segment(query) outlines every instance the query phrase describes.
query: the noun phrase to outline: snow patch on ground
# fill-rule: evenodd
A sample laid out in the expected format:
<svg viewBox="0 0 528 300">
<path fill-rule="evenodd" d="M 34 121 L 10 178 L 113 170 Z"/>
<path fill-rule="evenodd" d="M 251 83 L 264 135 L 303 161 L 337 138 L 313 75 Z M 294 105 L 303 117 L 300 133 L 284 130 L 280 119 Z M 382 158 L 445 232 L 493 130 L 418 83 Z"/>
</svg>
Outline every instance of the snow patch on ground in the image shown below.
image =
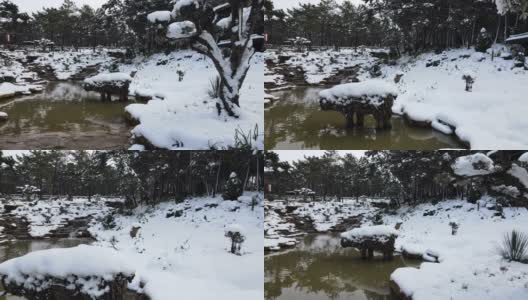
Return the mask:
<svg viewBox="0 0 528 300">
<path fill-rule="evenodd" d="M 422 263 L 419 269 L 413 268 L 402 268 L 395 271 L 391 277 L 402 289 L 405 294 L 415 300 L 465 299 L 472 300 L 488 299 L 492 300 L 507 299 L 528 299 L 528 265 L 504 260 L 500 255 L 498 250 L 504 234 L 515 229 L 523 231 L 528 227 L 528 211 L 524 208 L 504 208 L 505 219 L 494 216 L 495 211 L 486 209 L 484 204 L 477 211 L 477 205 L 460 200 L 442 201 L 436 205 L 424 204 L 413 208 L 409 207 L 401 208 L 396 216 L 384 216 L 384 224 L 395 224 L 403 221 L 396 243 L 396 249 L 417 255 L 430 253 L 440 258 L 441 263 Z M 453 236 L 449 225 L 455 219 L 459 224 L 458 233 Z M 494 202 L 493 198 L 485 197 L 480 202 Z M 424 216 L 424 212 L 435 211 L 434 216 Z"/>
</svg>

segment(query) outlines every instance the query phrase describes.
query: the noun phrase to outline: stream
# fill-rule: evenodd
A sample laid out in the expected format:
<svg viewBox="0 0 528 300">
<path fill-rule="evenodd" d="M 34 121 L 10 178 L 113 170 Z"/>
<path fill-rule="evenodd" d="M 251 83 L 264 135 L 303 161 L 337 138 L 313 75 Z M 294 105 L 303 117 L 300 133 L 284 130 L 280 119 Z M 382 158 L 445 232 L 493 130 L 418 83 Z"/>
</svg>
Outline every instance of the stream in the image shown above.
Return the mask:
<svg viewBox="0 0 528 300">
<path fill-rule="evenodd" d="M 0 149 L 6 150 L 33 149 L 66 149 L 70 150 L 83 149 L 104 150 L 128 148 L 131 127 L 125 122 L 125 108 L 130 102 L 102 102 L 98 93 L 86 92 L 78 82 L 49 82 L 42 93 L 6 100 L 0 100 L 0 110 L 8 114 L 9 118 L 7 122 L 0 123 Z"/>
<path fill-rule="evenodd" d="M 265 110 L 265 149 L 277 149 L 288 150 L 292 149 L 357 150 L 365 149 L 378 150 L 406 150 L 410 149 L 433 150 L 445 148 L 465 148 L 454 137 L 446 135 L 432 129 L 410 126 L 405 120 L 398 116 L 394 116 L 392 120 L 393 130 L 375 130 L 375 120 L 370 116 L 366 118 L 366 128 L 347 129 L 345 117 L 341 113 L 335 112 L 324 112 L 320 110 L 318 93 L 325 88 L 321 87 L 297 87 L 290 90 L 286 90 L 270 93 L 280 99 L 269 108 Z"/>
<path fill-rule="evenodd" d="M 81 244 L 87 244 L 91 243 L 92 239 L 48 239 L 44 240 L 26 240 L 4 241 L 0 243 L 0 263 L 29 253 L 35 251 L 57 248 L 68 248 L 77 246 Z M 11 296 L 0 296 L 0 300 L 26 300 L 23 297 Z M 2 290 L 1 285 L 0 287 L 0 293 Z"/>
<path fill-rule="evenodd" d="M 361 300 L 392 300 L 389 284 L 390 275 L 395 269 L 408 266 L 417 267 L 422 261 L 405 259 L 396 255 L 392 261 L 384 261 L 376 252 L 373 260 L 363 260 L 357 250 L 350 248 L 342 248 L 338 235 L 318 234 L 309 234 L 304 237 L 294 249 L 265 256 L 265 300 Z"/>
</svg>

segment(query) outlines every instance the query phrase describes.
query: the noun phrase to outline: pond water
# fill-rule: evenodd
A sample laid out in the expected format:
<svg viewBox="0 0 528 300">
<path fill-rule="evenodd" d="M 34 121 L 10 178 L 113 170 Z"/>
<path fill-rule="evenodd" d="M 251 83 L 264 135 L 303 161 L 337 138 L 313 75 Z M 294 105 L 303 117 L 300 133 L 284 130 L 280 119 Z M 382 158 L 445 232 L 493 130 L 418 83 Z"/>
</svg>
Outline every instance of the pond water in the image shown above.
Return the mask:
<svg viewBox="0 0 528 300">
<path fill-rule="evenodd" d="M 431 150 L 446 148 L 464 148 L 454 138 L 431 129 L 413 127 L 400 117 L 392 117 L 393 130 L 375 130 L 375 120 L 370 116 L 366 118 L 365 128 L 347 129 L 345 117 L 341 113 L 335 112 L 324 112 L 320 110 L 318 94 L 323 88 L 319 87 L 297 87 L 297 88 L 271 93 L 280 99 L 273 106 L 265 110 L 265 149 L 281 149 L 285 150 L 294 149 L 355 150 L 369 149 L 374 150 L 406 150 L 410 149 Z"/>
<path fill-rule="evenodd" d="M 5 241 L 0 244 L 0 263 L 16 257 L 22 256 L 28 253 L 35 251 L 57 248 L 68 248 L 77 246 L 81 244 L 88 244 L 92 241 L 88 239 L 48 239 L 44 240 L 27 240 Z M 8 295 L 10 296 L 0 296 L 0 300 L 24 300 L 26 298 Z M 2 289 L 0 285 L 0 293 Z"/>
<path fill-rule="evenodd" d="M 393 300 L 390 293 L 389 282 L 390 275 L 395 269 L 406 266 L 417 267 L 422 262 L 414 260 L 408 260 L 396 255 L 392 261 L 384 261 L 376 252 L 373 260 L 363 260 L 357 250 L 350 248 L 342 248 L 338 236 L 332 235 L 311 234 L 304 237 L 296 248 L 288 251 L 275 254 L 265 255 L 265 300 L 323 300 L 327 299 L 336 300 Z"/>
<path fill-rule="evenodd" d="M 47 85 L 43 93 L 7 100 L 0 100 L 0 111 L 6 112 L 9 117 L 8 121 L 0 124 L 0 149 L 6 150 L 13 149 L 66 149 L 70 150 L 83 149 L 128 149 L 131 128 L 126 123 L 124 109 L 129 103 L 117 102 L 100 102 L 99 94 L 85 91 L 79 83 L 71 82 L 52 82 Z"/>
</svg>

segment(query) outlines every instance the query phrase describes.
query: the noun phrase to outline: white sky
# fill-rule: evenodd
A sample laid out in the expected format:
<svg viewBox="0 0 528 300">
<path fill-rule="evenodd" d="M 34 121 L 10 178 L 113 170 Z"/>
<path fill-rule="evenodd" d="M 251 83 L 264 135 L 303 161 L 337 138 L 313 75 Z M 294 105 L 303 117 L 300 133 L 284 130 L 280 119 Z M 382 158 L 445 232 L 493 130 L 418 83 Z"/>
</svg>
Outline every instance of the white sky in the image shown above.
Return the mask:
<svg viewBox="0 0 528 300">
<path fill-rule="evenodd" d="M 297 161 L 302 159 L 306 156 L 319 156 L 317 157 L 323 156 L 326 151 L 320 150 L 276 150 L 272 151 L 278 154 L 281 161 L 286 161 L 290 162 Z M 362 150 L 348 151 L 337 151 L 341 156 L 347 153 L 351 153 L 358 157 L 363 156 L 366 151 Z"/>
<path fill-rule="evenodd" d="M 320 2 L 320 0 L 273 0 L 274 6 L 277 9 L 285 9 L 299 6 L 300 3 L 306 4 L 307 3 L 316 4 Z M 362 0 L 350 0 L 354 3 L 359 4 L 363 2 Z M 343 0 L 335 0 L 339 3 L 343 2 Z"/>
<path fill-rule="evenodd" d="M 27 12 L 32 13 L 42 9 L 44 7 L 48 8 L 55 7 L 59 7 L 65 1 L 61 0 L 12 0 L 12 2 L 18 5 L 21 12 Z M 73 0 L 79 7 L 85 4 L 87 4 L 95 8 L 99 7 L 108 0 Z M 283 1 L 285 0 L 278 0 Z"/>
</svg>

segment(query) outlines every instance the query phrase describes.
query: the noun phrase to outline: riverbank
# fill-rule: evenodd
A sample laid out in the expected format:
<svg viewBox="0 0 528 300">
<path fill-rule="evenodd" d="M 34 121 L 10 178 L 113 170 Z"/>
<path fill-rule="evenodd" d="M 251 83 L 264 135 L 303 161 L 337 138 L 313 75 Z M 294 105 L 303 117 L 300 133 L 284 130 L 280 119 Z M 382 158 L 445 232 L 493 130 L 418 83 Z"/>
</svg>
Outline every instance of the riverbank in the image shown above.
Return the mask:
<svg viewBox="0 0 528 300">
<path fill-rule="evenodd" d="M 115 250 L 120 260 L 133 268 L 134 279 L 127 288 L 156 300 L 174 299 L 175 295 L 195 299 L 255 299 L 263 295 L 263 247 L 262 243 L 263 205 L 261 200 L 253 209 L 246 199 L 250 199 L 255 193 L 248 193 L 238 201 L 224 201 L 220 198 L 192 198 L 179 203 L 167 202 L 154 206 L 142 206 L 124 215 L 115 213 L 111 210 L 96 212 L 92 215 L 99 221 L 90 224 L 88 231 L 94 239 L 92 247 Z M 29 218 L 30 228 L 35 227 L 41 217 L 35 211 L 42 211 L 54 214 L 50 221 L 62 220 L 61 205 L 44 202 L 37 207 L 32 207 L 30 213 L 29 205 L 15 209 L 11 213 Z M 242 246 L 240 256 L 229 253 L 230 244 L 225 235 L 226 227 L 236 224 L 243 229 L 246 239 Z M 75 217 L 81 211 L 70 205 L 69 209 Z M 48 225 L 32 231 L 42 232 L 51 230 Z M 86 211 L 97 208 L 84 201 Z M 244 265 L 244 269 L 232 269 L 237 265 Z M 27 215 L 34 215 L 35 220 Z"/>
<path fill-rule="evenodd" d="M 486 53 L 475 52 L 471 49 L 452 49 L 439 54 L 427 53 L 416 56 L 405 56 L 397 60 L 390 58 L 388 53 L 379 49 L 360 48 L 357 52 L 353 49 L 343 49 L 339 52 L 333 50 L 306 52 L 285 51 L 278 53 L 271 51 L 266 54 L 267 70 L 266 80 L 268 93 L 277 88 L 293 85 L 321 85 L 330 82 L 334 83 L 363 81 L 375 78 L 380 78 L 397 86 L 399 95 L 393 107 L 393 113 L 403 116 L 414 126 L 432 128 L 437 131 L 456 137 L 464 146 L 479 149 L 513 149 L 524 148 L 528 145 L 528 141 L 523 132 L 528 130 L 528 123 L 521 121 L 528 112 L 528 107 L 522 100 L 528 89 L 524 83 L 528 77 L 528 71 L 522 68 L 515 68 L 508 49 L 501 45 L 496 45 Z M 476 81 L 473 87 L 473 92 L 466 92 L 462 75 L 467 69 L 476 75 Z"/>
<path fill-rule="evenodd" d="M 389 201 L 385 199 L 371 199 L 362 197 L 360 200 L 347 199 L 340 202 L 336 201 L 318 202 L 286 201 L 278 200 L 265 202 L 265 223 L 264 228 L 265 232 L 264 245 L 266 251 L 276 251 L 293 247 L 297 244 L 297 238 L 309 233 L 318 233 L 341 232 L 360 226 L 374 223 L 380 219 L 382 211 L 389 206 Z"/>
</svg>

